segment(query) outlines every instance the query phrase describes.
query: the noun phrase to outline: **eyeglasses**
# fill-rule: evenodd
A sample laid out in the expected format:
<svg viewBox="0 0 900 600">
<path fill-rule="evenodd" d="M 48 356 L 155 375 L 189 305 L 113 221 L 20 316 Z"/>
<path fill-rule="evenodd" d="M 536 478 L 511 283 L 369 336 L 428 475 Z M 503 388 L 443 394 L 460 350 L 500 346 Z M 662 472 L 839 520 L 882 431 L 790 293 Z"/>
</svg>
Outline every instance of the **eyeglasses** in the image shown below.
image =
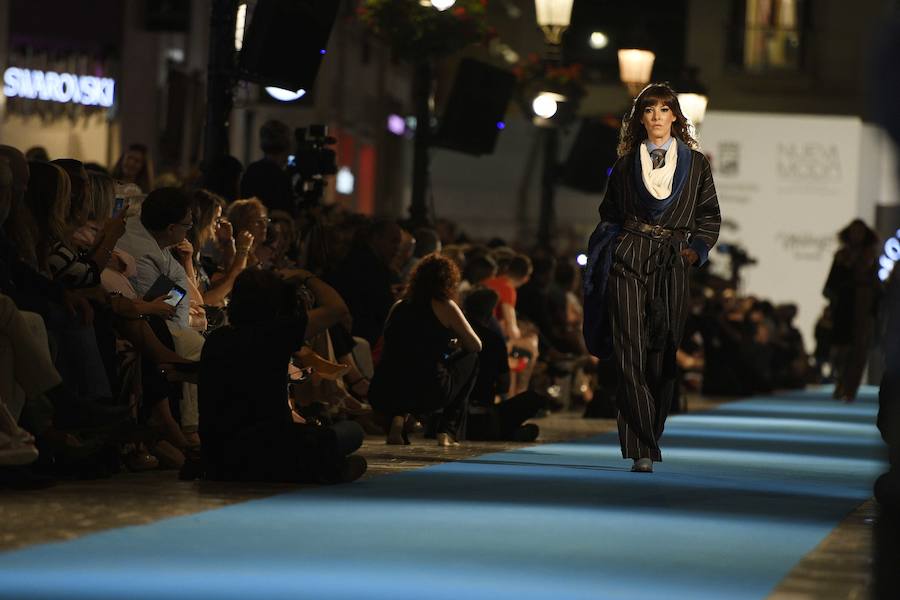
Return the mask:
<svg viewBox="0 0 900 600">
<path fill-rule="evenodd" d="M 268 217 L 260 217 L 262 218 L 254 219 L 252 222 L 256 224 L 265 225 L 269 225 L 272 221 L 272 219 Z"/>
</svg>

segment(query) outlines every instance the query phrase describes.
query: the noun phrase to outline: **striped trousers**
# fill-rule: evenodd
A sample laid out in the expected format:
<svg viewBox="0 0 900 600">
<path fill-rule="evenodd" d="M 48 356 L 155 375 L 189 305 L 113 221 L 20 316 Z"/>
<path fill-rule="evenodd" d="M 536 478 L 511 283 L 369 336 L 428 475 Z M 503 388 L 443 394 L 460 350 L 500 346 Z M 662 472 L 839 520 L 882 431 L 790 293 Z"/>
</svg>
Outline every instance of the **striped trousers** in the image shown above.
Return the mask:
<svg viewBox="0 0 900 600">
<path fill-rule="evenodd" d="M 686 317 L 688 287 L 686 267 L 676 248 L 635 235 L 627 235 L 618 245 L 614 262 L 608 281 L 607 296 L 613 340 L 617 420 L 623 458 L 662 460 L 658 441 L 662 434 L 676 385 L 675 353 L 680 343 Z M 657 264 L 657 256 L 669 260 L 668 264 Z"/>
</svg>

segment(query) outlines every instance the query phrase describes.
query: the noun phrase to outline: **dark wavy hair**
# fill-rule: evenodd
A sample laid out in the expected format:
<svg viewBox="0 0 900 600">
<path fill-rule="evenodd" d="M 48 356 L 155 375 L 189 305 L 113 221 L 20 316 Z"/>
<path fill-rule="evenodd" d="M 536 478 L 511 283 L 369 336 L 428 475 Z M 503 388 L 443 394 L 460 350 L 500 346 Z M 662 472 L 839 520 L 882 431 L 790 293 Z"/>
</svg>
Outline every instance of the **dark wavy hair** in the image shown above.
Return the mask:
<svg viewBox="0 0 900 600">
<path fill-rule="evenodd" d="M 460 272 L 455 262 L 444 256 L 436 254 L 430 254 L 421 259 L 412 270 L 407 288 L 404 295 L 405 299 L 415 302 L 428 302 L 434 299 L 441 300 L 448 300 L 454 298 L 460 281 Z"/>
<path fill-rule="evenodd" d="M 273 271 L 255 270 L 244 271 L 236 278 L 227 311 L 231 324 L 238 327 L 270 322 L 278 318 L 296 315 L 301 308 L 297 300 L 296 286 L 281 279 Z"/>
<path fill-rule="evenodd" d="M 854 227 L 860 228 L 863 232 L 863 238 L 860 243 L 864 247 L 873 246 L 879 242 L 878 234 L 873 230 L 861 219 L 856 218 L 838 232 L 838 238 L 840 243 L 845 246 L 849 246 L 851 242 L 851 232 Z"/>
<path fill-rule="evenodd" d="M 665 83 L 654 83 L 645 87 L 634 101 L 631 110 L 623 119 L 617 151 L 618 156 L 624 156 L 632 152 L 647 136 L 647 132 L 641 121 L 641 117 L 645 108 L 654 106 L 659 102 L 667 106 L 674 112 L 676 119 L 672 126 L 672 134 L 691 148 L 697 149 L 699 145 L 693 136 L 687 120 L 682 111 L 675 91 Z"/>
</svg>

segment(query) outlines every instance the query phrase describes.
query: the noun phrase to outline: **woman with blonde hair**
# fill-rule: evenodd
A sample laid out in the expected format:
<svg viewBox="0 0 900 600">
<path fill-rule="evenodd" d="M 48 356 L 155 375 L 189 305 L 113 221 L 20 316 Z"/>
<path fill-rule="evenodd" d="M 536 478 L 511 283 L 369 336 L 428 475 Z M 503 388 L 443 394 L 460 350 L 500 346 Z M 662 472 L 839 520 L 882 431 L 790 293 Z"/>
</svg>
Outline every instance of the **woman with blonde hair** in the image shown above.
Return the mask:
<svg viewBox="0 0 900 600">
<path fill-rule="evenodd" d="M 267 239 L 267 229 L 271 220 L 264 204 L 257 198 L 236 200 L 228 208 L 227 214 L 236 240 L 244 232 L 249 232 L 252 236 L 252 243 L 249 249 L 247 261 L 247 268 L 259 268 L 261 263 L 258 251 Z"/>
</svg>

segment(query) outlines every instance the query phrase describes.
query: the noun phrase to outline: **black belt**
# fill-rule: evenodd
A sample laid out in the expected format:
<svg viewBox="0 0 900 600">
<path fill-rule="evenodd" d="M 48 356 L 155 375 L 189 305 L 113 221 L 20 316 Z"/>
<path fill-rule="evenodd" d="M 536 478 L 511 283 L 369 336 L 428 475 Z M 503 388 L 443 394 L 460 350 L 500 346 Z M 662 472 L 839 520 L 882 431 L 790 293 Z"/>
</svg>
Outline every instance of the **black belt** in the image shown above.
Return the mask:
<svg viewBox="0 0 900 600">
<path fill-rule="evenodd" d="M 628 220 L 623 225 L 623 230 L 653 239 L 663 241 L 685 242 L 687 238 L 686 231 L 679 229 L 674 229 L 666 228 L 660 225 L 655 225 L 633 220 Z"/>
</svg>

